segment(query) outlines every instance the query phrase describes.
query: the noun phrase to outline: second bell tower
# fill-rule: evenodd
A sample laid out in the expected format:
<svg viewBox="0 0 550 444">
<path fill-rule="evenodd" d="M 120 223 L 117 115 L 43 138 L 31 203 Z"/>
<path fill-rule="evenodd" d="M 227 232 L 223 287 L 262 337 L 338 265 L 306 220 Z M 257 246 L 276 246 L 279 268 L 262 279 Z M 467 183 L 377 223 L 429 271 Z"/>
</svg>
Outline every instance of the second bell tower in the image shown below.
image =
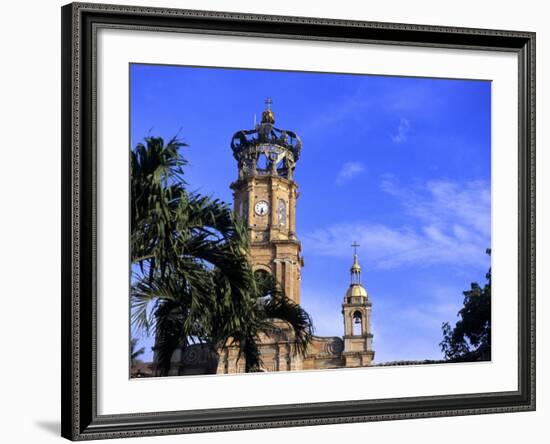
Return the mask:
<svg viewBox="0 0 550 444">
<path fill-rule="evenodd" d="M 241 130 L 234 134 L 231 144 L 234 156 L 238 163 L 238 179 L 231 184 L 234 198 L 234 209 L 246 221 L 250 238 L 250 260 L 255 271 L 270 273 L 276 278 L 288 297 L 296 303 L 300 303 L 300 276 L 302 264 L 301 245 L 296 236 L 296 203 L 298 196 L 298 186 L 294 180 L 295 166 L 300 154 L 301 142 L 298 136 L 292 131 L 278 129 L 274 126 L 275 117 L 271 108 L 272 100 L 266 99 L 267 108 L 262 114 L 261 123 L 251 130 Z"/>
<path fill-rule="evenodd" d="M 354 249 L 354 261 L 350 271 L 351 283 L 345 295 L 342 307 L 342 312 L 344 319 L 344 349 L 342 355 L 344 359 L 344 365 L 347 367 L 362 367 L 370 365 L 374 358 L 374 353 L 372 341 L 373 337 L 371 330 L 371 309 L 372 305 L 367 292 L 361 282 L 361 268 L 358 261 L 357 249 L 358 245 L 355 241 L 352 246 Z"/>
</svg>

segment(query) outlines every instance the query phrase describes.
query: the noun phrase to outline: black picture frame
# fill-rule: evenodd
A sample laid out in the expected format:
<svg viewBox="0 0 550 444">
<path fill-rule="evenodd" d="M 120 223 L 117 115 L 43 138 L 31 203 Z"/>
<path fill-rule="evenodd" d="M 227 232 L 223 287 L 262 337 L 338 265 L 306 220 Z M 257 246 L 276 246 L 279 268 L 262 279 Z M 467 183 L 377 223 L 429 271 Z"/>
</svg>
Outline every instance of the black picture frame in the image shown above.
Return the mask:
<svg viewBox="0 0 550 444">
<path fill-rule="evenodd" d="M 477 29 L 295 17 L 275 16 L 79 3 L 73 3 L 62 7 L 62 98 L 62 436 L 71 440 L 93 439 L 340 423 L 524 411 L 535 410 L 535 33 L 529 32 Z M 100 416 L 97 412 L 96 345 L 96 161 L 95 38 L 98 27 L 188 32 L 359 43 L 368 43 L 511 52 L 517 54 L 519 70 L 519 128 L 518 151 L 519 166 L 518 299 L 518 391 L 352 401 L 149 413 Z"/>
</svg>

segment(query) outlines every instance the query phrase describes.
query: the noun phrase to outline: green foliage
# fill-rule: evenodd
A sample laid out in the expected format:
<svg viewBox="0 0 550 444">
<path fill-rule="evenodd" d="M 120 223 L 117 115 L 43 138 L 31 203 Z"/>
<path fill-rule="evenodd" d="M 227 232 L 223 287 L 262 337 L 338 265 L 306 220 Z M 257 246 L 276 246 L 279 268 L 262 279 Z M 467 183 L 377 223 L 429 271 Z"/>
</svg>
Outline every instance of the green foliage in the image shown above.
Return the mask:
<svg viewBox="0 0 550 444">
<path fill-rule="evenodd" d="M 442 325 L 443 339 L 440 345 L 446 359 L 455 362 L 491 360 L 491 268 L 485 276 L 487 281 L 482 289 L 477 283 L 472 283 L 470 290 L 464 291 L 464 298 L 463 307 L 458 313 L 459 319 L 453 329 L 447 321 Z M 486 249 L 487 255 L 491 253 L 490 249 Z"/>
<path fill-rule="evenodd" d="M 136 363 L 141 362 L 138 358 L 145 352 L 145 347 L 140 347 L 142 348 L 136 350 L 137 343 L 137 339 L 132 339 L 130 342 L 130 359 L 132 364 Z"/>
<path fill-rule="evenodd" d="M 274 317 L 288 322 L 296 337 L 299 352 L 304 353 L 312 334 L 311 318 L 304 310 L 284 296 L 271 276 L 263 277 L 254 274 L 248 260 L 248 234 L 244 222 L 222 201 L 186 191 L 183 167 L 188 164 L 179 154 L 179 149 L 187 145 L 174 138 L 165 145 L 163 139 L 149 137 L 132 152 L 131 169 L 132 175 L 131 254 L 134 271 L 131 296 L 132 308 L 132 327 L 155 335 L 156 364 L 162 375 L 168 371 L 172 354 L 178 348 L 184 348 L 195 342 L 207 343 L 214 354 L 230 340 L 239 345 L 239 357 L 244 357 L 247 371 L 256 371 L 261 365 L 257 342 L 261 332 L 268 333 L 278 329 Z"/>
<path fill-rule="evenodd" d="M 159 267 L 164 271 L 170 256 L 176 247 L 175 240 L 171 235 L 174 229 L 174 215 L 178 208 L 180 199 L 183 193 L 183 167 L 187 162 L 179 156 L 179 148 L 186 145 L 176 139 L 172 139 L 165 145 L 163 139 L 150 137 L 145 139 L 146 145 L 139 143 L 131 153 L 131 211 L 130 218 L 132 263 L 137 263 L 142 267 L 146 264 L 151 266 L 151 272 Z"/>
<path fill-rule="evenodd" d="M 253 304 L 248 308 L 246 322 L 242 323 L 231 332 L 231 340 L 239 346 L 240 353 L 245 359 L 245 372 L 259 371 L 262 364 L 257 346 L 260 333 L 266 334 L 267 336 L 285 334 L 285 328 L 289 327 L 295 341 L 297 353 L 304 355 L 313 334 L 313 328 L 312 321 L 308 313 L 297 304 L 286 297 L 271 274 L 254 274 L 255 283 L 251 290 L 251 299 Z M 275 322 L 280 320 L 285 322 Z"/>
</svg>

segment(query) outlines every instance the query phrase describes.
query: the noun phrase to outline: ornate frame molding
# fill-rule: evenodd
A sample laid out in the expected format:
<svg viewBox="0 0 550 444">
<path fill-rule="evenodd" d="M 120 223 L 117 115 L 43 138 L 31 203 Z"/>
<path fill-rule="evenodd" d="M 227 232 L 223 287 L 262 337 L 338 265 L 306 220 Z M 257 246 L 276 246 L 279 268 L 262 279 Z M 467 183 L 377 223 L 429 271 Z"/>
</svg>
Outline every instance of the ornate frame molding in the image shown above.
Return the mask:
<svg viewBox="0 0 550 444">
<path fill-rule="evenodd" d="M 524 411 L 535 409 L 535 33 L 526 32 L 295 17 L 78 3 L 62 7 L 62 320 L 62 436 L 72 440 L 81 440 L 327 424 Z M 95 136 L 96 120 L 95 50 L 96 32 L 99 27 L 139 30 L 204 33 L 247 36 L 420 46 L 515 52 L 519 62 L 519 231 L 518 235 L 519 249 L 519 382 L 517 391 L 496 393 L 357 401 L 202 410 L 189 412 L 163 412 L 98 416 L 95 361 L 96 343 L 96 230 Z"/>
</svg>

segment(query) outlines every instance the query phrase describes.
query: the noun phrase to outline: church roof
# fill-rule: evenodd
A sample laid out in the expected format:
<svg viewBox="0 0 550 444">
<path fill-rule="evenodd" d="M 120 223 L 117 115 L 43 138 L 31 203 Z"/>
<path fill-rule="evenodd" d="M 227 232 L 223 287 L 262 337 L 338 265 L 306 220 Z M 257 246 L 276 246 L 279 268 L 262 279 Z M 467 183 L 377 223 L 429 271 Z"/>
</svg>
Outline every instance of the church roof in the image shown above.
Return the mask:
<svg viewBox="0 0 550 444">
<path fill-rule="evenodd" d="M 450 361 L 442 360 L 434 360 L 427 359 L 423 360 L 411 360 L 391 361 L 374 364 L 372 366 L 380 367 L 391 366 L 406 366 L 415 365 L 436 364 L 447 363 Z"/>
<path fill-rule="evenodd" d="M 365 288 L 360 284 L 356 283 L 357 284 L 351 284 L 346 293 L 346 297 L 359 297 L 359 296 L 363 297 L 368 298 L 368 294 Z"/>
</svg>

